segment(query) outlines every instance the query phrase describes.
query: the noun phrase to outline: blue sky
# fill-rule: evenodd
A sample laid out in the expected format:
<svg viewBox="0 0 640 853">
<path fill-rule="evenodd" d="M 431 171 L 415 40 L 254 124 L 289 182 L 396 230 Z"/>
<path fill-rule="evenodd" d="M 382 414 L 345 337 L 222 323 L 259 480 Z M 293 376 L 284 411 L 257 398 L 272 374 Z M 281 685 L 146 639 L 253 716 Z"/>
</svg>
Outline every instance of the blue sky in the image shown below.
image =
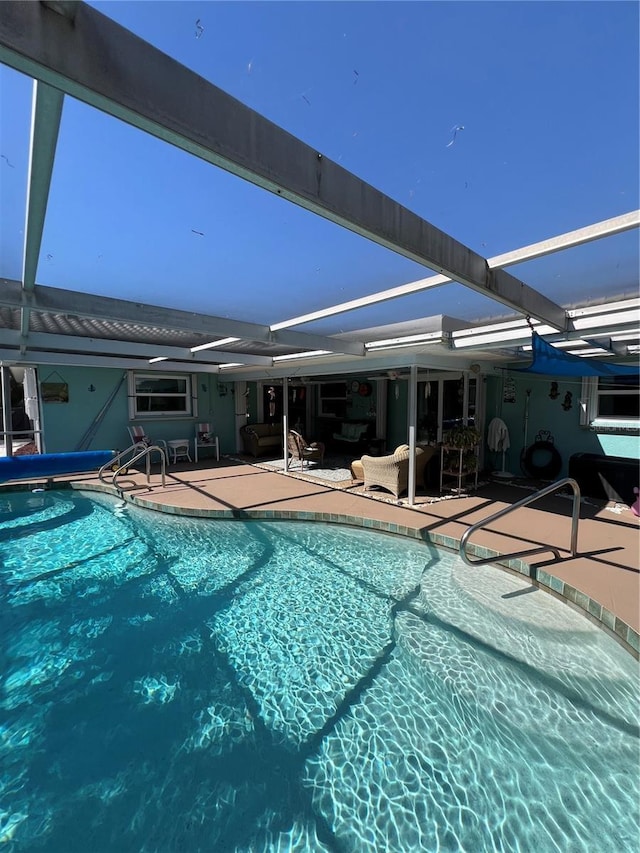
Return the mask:
<svg viewBox="0 0 640 853">
<path fill-rule="evenodd" d="M 625 2 L 256 2 L 95 2 L 91 5 L 486 257 L 639 208 L 638 3 Z M 430 275 L 430 271 L 66 97 L 37 279 L 37 283 L 268 323 Z M 634 232 L 513 268 L 512 273 L 564 303 L 637 291 L 638 235 Z M 4 66 L 0 70 L 0 276 L 20 279 L 32 82 Z M 505 313 L 501 307 L 457 284 L 303 327 L 308 331 L 334 332 L 442 313 L 469 319 Z"/>
</svg>

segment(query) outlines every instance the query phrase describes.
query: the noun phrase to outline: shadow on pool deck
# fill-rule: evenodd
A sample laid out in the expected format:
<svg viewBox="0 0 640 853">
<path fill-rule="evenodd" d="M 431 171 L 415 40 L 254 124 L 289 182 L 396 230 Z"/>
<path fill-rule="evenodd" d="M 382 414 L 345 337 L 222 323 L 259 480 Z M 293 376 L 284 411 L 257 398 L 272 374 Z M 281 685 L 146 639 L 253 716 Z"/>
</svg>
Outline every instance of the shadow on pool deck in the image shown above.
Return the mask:
<svg viewBox="0 0 640 853">
<path fill-rule="evenodd" d="M 287 475 L 267 469 L 252 462 L 223 458 L 220 462 L 182 463 L 168 467 L 164 488 L 157 473 L 152 473 L 149 486 L 143 473 L 133 472 L 118 481 L 126 496 L 133 497 L 151 507 L 191 513 L 231 510 L 238 518 L 256 511 L 321 513 L 355 517 L 402 526 L 459 540 L 466 528 L 531 493 L 537 484 L 487 483 L 468 495 L 439 500 L 434 494 L 419 494 L 412 508 L 405 501 L 396 502 L 389 493 L 373 491 L 364 494 L 362 485 L 336 484 L 296 473 Z M 627 507 L 587 500 L 581 503 L 577 558 L 568 553 L 572 501 L 556 494 L 506 516 L 474 536 L 474 544 L 505 554 L 541 545 L 554 545 L 564 558 L 557 563 L 551 553 L 534 555 L 528 562 L 539 571 L 544 570 L 565 584 L 565 593 L 596 618 L 617 617 L 608 627 L 621 635 L 624 623 L 636 632 L 630 643 L 637 646 L 637 634 L 640 629 L 640 572 L 638 564 L 640 522 Z M 96 486 L 98 479 L 94 474 L 59 477 L 54 482 L 70 480 L 79 486 Z M 610 613 L 598 612 L 598 603 Z"/>
</svg>

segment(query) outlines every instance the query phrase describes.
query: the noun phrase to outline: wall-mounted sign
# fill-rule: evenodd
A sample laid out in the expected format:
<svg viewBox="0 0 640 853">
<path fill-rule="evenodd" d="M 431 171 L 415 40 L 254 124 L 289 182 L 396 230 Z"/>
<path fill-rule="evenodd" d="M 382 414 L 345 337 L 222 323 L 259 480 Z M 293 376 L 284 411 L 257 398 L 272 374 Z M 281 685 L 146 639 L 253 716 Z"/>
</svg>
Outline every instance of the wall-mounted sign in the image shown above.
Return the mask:
<svg viewBox="0 0 640 853">
<path fill-rule="evenodd" d="M 41 391 L 42 401 L 45 403 L 69 403 L 69 395 L 68 384 L 64 382 L 41 382 Z"/>
<path fill-rule="evenodd" d="M 43 403 L 69 403 L 69 393 L 68 384 L 60 374 L 54 370 L 40 383 L 41 396 Z"/>
<path fill-rule="evenodd" d="M 516 403 L 516 389 L 515 382 L 513 378 L 508 377 L 504 380 L 503 391 L 503 403 Z"/>
</svg>

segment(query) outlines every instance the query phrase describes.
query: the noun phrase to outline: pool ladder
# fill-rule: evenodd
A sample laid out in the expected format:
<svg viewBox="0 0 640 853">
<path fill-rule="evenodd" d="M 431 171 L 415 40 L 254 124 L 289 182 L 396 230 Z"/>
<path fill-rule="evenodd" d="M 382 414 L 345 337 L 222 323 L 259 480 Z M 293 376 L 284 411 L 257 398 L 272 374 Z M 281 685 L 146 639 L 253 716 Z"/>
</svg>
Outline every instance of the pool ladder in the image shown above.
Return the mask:
<svg viewBox="0 0 640 853">
<path fill-rule="evenodd" d="M 146 469 L 147 485 L 150 485 L 150 473 L 151 453 L 156 451 L 160 454 L 161 466 L 161 476 L 162 486 L 165 486 L 166 457 L 163 449 L 157 445 L 149 445 L 139 442 L 122 451 L 118 452 L 116 456 L 100 468 L 98 476 L 101 481 L 108 484 L 107 471 L 111 473 L 111 485 L 118 488 L 117 479 L 122 474 L 126 474 L 132 465 L 144 458 L 146 463 Z M 126 462 L 122 463 L 128 454 L 134 454 Z"/>
<path fill-rule="evenodd" d="M 482 565 L 500 560 L 521 557 L 549 551 L 553 552 L 557 560 L 561 559 L 560 553 L 556 547 L 549 545 L 534 548 L 503 555 L 496 555 L 492 557 L 471 560 L 466 552 L 468 540 L 475 532 L 496 520 L 543 497 L 559 490 L 565 486 L 570 486 L 573 492 L 572 518 L 570 548 L 572 556 L 577 556 L 577 547 L 578 527 L 580 508 L 580 487 L 574 478 L 564 478 L 551 484 L 545 488 L 490 516 L 470 527 L 463 535 L 461 539 L 459 552 L 464 562 L 471 566 Z"/>
</svg>

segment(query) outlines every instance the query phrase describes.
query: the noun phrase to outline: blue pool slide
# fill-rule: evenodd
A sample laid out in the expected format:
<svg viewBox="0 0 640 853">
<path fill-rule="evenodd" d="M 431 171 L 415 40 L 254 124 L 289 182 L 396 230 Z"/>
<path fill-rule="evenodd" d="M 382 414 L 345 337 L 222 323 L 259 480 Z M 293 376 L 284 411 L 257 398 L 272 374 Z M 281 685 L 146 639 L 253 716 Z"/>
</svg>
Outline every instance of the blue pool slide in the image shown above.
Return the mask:
<svg viewBox="0 0 640 853">
<path fill-rule="evenodd" d="M 52 454 L 29 455 L 0 458 L 0 482 L 4 482 L 9 480 L 30 479 L 97 470 L 115 457 L 115 451 L 111 450 L 72 452 Z"/>
</svg>

